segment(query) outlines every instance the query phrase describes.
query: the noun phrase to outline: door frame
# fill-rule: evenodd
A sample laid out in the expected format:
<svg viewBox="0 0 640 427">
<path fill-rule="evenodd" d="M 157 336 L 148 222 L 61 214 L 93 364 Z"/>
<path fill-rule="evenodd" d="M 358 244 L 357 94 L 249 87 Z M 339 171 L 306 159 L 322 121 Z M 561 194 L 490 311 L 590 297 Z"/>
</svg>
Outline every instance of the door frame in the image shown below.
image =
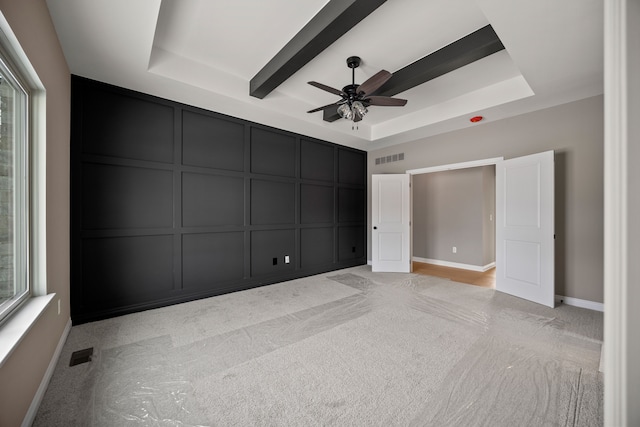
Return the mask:
<svg viewBox="0 0 640 427">
<path fill-rule="evenodd" d="M 496 158 L 491 158 L 472 161 L 428 167 L 416 169 L 407 170 L 405 173 L 412 175 L 437 172 L 450 170 L 463 169 L 497 164 L 499 162 L 504 161 L 504 157 L 494 157 Z"/>
<path fill-rule="evenodd" d="M 414 175 L 424 174 L 438 172 L 454 170 L 494 165 L 505 160 L 503 156 L 500 157 L 490 158 L 464 162 L 434 166 L 408 170 L 405 173 L 410 175 L 410 180 L 411 184 L 410 191 L 410 197 L 412 201 L 414 196 L 413 176 Z M 411 246 L 410 250 L 413 259 L 413 249 L 414 239 L 411 239 Z M 411 222 L 412 224 L 411 231 L 413 234 L 413 208 L 411 214 Z M 493 233 L 494 242 L 497 240 L 496 229 L 494 229 L 494 235 Z M 498 200 L 494 200 L 494 220 L 495 218 L 495 205 Z"/>
</svg>

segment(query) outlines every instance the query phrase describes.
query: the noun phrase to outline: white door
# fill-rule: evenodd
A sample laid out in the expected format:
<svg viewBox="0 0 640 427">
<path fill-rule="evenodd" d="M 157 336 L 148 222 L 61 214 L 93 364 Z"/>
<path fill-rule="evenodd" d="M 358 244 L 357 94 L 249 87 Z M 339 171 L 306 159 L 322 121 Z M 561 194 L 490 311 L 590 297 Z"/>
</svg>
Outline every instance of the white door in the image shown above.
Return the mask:
<svg viewBox="0 0 640 427">
<path fill-rule="evenodd" d="M 549 151 L 523 157 L 506 160 L 496 164 L 496 289 L 497 290 L 554 308 L 554 151 Z"/>
<path fill-rule="evenodd" d="M 411 246 L 410 217 L 411 213 L 410 194 L 410 174 L 385 174 L 383 175 L 372 175 L 372 268 L 373 272 L 411 272 L 410 252 Z"/>
</svg>

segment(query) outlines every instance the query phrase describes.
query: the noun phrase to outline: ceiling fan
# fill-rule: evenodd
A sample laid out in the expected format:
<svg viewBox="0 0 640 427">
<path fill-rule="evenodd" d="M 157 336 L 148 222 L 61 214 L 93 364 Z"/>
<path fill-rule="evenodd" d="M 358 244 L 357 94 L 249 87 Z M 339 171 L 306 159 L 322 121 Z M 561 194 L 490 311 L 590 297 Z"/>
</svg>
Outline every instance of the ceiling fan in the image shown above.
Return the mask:
<svg viewBox="0 0 640 427">
<path fill-rule="evenodd" d="M 408 100 L 384 96 L 373 96 L 372 94 L 391 78 L 393 74 L 383 69 L 359 85 L 355 83 L 355 68 L 359 67 L 361 60 L 358 56 L 352 56 L 347 59 L 347 66 L 352 69 L 352 83 L 339 90 L 314 81 L 307 82 L 311 85 L 336 95 L 340 95 L 342 99 L 334 103 L 310 110 L 308 113 L 312 113 L 329 109 L 336 108 L 338 113 L 341 117 L 354 122 L 359 122 L 367 112 L 367 107 L 372 106 L 405 106 Z"/>
</svg>

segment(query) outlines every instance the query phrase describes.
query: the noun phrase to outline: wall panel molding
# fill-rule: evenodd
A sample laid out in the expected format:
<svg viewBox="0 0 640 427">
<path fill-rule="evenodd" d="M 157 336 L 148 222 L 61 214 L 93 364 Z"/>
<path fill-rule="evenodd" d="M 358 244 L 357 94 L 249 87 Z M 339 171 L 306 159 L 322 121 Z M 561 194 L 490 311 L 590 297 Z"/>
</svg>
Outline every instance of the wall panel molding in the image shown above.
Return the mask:
<svg viewBox="0 0 640 427">
<path fill-rule="evenodd" d="M 71 208 L 72 212 L 72 251 L 71 316 L 76 324 L 349 267 L 365 264 L 366 186 L 366 153 L 361 151 L 75 76 L 72 80 Z"/>
</svg>

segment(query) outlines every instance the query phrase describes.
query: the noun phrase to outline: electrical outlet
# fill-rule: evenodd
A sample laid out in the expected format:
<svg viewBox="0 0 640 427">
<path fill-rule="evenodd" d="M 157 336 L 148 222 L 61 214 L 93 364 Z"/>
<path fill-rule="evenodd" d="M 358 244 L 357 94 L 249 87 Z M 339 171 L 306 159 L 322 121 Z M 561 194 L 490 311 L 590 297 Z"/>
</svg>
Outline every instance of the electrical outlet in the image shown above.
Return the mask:
<svg viewBox="0 0 640 427">
<path fill-rule="evenodd" d="M 452 251 L 452 253 L 457 253 L 457 247 L 453 246 Z"/>
<path fill-rule="evenodd" d="M 290 258 L 287 254 L 284 258 L 284 260 L 285 264 L 289 264 L 290 262 Z"/>
</svg>

